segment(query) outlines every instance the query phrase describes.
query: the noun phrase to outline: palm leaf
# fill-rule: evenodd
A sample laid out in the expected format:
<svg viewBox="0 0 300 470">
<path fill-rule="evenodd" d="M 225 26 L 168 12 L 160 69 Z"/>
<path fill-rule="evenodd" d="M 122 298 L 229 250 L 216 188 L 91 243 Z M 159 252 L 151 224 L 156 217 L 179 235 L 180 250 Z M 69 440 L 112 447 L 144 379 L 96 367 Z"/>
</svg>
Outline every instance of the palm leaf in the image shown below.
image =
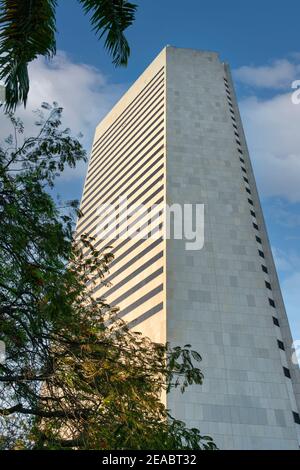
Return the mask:
<svg viewBox="0 0 300 470">
<path fill-rule="evenodd" d="M 91 22 L 93 29 L 99 38 L 102 38 L 106 33 L 105 46 L 106 48 L 113 58 L 113 63 L 117 66 L 126 65 L 130 54 L 130 49 L 124 34 L 124 30 L 132 24 L 135 18 L 135 13 L 137 6 L 124 0 L 79 0 L 86 14 L 92 13 Z"/>
<path fill-rule="evenodd" d="M 39 55 L 50 57 L 56 53 L 55 32 L 55 16 L 56 0 L 0 0 L 0 80 L 4 80 L 6 88 L 6 109 L 10 111 L 14 110 L 19 100 L 26 105 L 29 89 L 28 64 Z"/>
</svg>

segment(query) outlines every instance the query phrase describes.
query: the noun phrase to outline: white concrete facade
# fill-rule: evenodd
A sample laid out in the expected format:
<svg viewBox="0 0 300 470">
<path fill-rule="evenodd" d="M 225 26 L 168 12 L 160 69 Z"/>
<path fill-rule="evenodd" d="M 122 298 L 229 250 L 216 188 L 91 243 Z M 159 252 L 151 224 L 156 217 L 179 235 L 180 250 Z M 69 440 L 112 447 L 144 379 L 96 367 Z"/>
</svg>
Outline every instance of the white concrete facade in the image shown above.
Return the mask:
<svg viewBox="0 0 300 470">
<path fill-rule="evenodd" d="M 291 363 L 291 335 L 268 239 L 229 69 L 215 53 L 170 47 L 166 47 L 97 128 L 82 204 L 85 213 L 77 231 L 91 231 L 91 201 L 96 201 L 96 190 L 92 190 L 97 180 L 95 169 L 102 167 L 106 181 L 122 182 L 128 172 L 132 184 L 151 181 L 152 174 L 131 172 L 125 162 L 124 172 L 106 170 L 106 156 L 97 150 L 108 134 L 114 145 L 119 145 L 119 137 L 114 139 L 115 127 L 120 123 L 129 155 L 132 135 L 142 129 L 140 140 L 153 148 L 159 146 L 154 137 L 146 137 L 145 110 L 135 120 L 124 118 L 151 87 L 160 92 L 163 101 L 159 117 L 147 118 L 147 128 L 160 126 L 158 138 L 163 140 L 163 152 L 157 147 L 156 156 L 161 152 L 162 164 L 157 160 L 147 164 L 163 184 L 151 182 L 151 200 L 160 195 L 167 204 L 199 203 L 205 206 L 205 238 L 203 250 L 187 252 L 184 240 L 162 240 L 154 245 L 148 239 L 137 247 L 131 240 L 126 250 L 121 247 L 123 271 L 111 271 L 113 287 L 106 299 L 117 303 L 132 326 L 158 341 L 168 341 L 175 345 L 191 344 L 202 356 L 201 366 L 205 377 L 203 386 L 192 386 L 183 395 L 176 391 L 167 398 L 167 405 L 176 417 L 212 436 L 220 449 L 295 449 L 299 448 L 300 375 L 299 368 Z M 164 88 L 153 88 L 153 81 L 160 72 Z M 137 150 L 136 159 L 144 158 L 142 150 Z M 140 267 L 135 277 L 135 263 Z M 120 184 L 119 196 L 125 185 Z M 121 154 L 114 150 L 115 159 Z M 105 201 L 100 193 L 98 201 Z"/>
</svg>

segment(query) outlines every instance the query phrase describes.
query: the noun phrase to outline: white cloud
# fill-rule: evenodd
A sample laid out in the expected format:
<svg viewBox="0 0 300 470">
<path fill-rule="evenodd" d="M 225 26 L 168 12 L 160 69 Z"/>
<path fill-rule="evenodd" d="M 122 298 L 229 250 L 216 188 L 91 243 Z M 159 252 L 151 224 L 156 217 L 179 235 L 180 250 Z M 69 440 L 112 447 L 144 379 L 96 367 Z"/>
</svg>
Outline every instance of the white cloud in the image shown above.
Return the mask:
<svg viewBox="0 0 300 470">
<path fill-rule="evenodd" d="M 274 247 L 272 247 L 272 252 L 275 264 L 278 271 L 291 271 L 293 268 L 293 266 L 289 259 L 289 258 L 283 251 L 278 248 Z"/>
<path fill-rule="evenodd" d="M 31 135 L 36 118 L 32 111 L 40 107 L 41 102 L 45 101 L 51 103 L 55 101 L 64 108 L 63 119 L 65 127 L 70 127 L 74 135 L 82 132 L 83 136 L 82 143 L 89 153 L 91 147 L 94 131 L 96 126 L 104 115 L 109 111 L 114 103 L 124 90 L 124 86 L 108 84 L 107 79 L 99 70 L 92 66 L 73 62 L 63 51 L 59 51 L 53 60 L 49 62 L 40 57 L 30 65 L 30 91 L 26 111 L 20 106 L 16 113 L 24 120 L 26 134 Z M 66 169 L 61 178 L 67 179 L 84 176 L 86 171 L 86 165 L 82 164 L 75 170 Z M 1 123 L 0 141 L 10 133 L 10 129 L 6 125 Z"/>
<path fill-rule="evenodd" d="M 300 64 L 294 63 L 285 59 L 275 61 L 269 65 L 263 66 L 243 66 L 235 70 L 234 73 L 235 78 L 247 85 L 255 87 L 278 89 L 290 87 L 293 80 L 297 78 L 297 76 L 300 72 Z"/>
<path fill-rule="evenodd" d="M 299 314 L 300 296 L 300 292 L 299 288 L 300 282 L 300 271 L 294 272 L 291 276 L 287 277 L 282 283 L 282 288 L 283 296 L 286 308 L 289 318 L 293 334 L 294 340 L 300 340 L 300 318 Z"/>
<path fill-rule="evenodd" d="M 284 301 L 290 324 L 291 330 L 294 340 L 300 340 L 300 318 L 299 314 L 300 296 L 300 292 L 299 288 L 300 282 L 300 258 L 298 253 L 291 249 L 283 250 L 279 248 L 272 247 L 272 251 L 276 267 L 281 275 L 281 289 Z"/>
<path fill-rule="evenodd" d="M 250 152 L 260 192 L 265 196 L 281 196 L 292 202 L 296 202 L 300 201 L 300 134 L 299 130 L 300 116 L 300 105 L 293 104 L 291 100 L 291 93 L 279 94 L 272 98 L 261 100 L 256 97 L 252 97 L 245 99 L 240 102 L 240 107 Z"/>
</svg>

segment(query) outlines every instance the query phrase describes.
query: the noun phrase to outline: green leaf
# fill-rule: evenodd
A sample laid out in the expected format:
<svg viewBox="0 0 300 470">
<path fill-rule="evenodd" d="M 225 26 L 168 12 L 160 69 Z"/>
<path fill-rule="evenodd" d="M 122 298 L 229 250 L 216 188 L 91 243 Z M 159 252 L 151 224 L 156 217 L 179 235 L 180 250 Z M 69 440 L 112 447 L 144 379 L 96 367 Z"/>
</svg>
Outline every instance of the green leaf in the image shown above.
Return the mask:
<svg viewBox="0 0 300 470">
<path fill-rule="evenodd" d="M 14 110 L 19 101 L 23 102 L 26 106 L 29 89 L 28 63 L 32 61 L 39 55 L 51 57 L 56 51 L 55 33 L 56 29 L 55 24 L 55 16 L 56 0 L 0 0 L 0 80 L 4 80 L 6 89 L 6 111 Z"/>
<path fill-rule="evenodd" d="M 113 62 L 116 66 L 127 65 L 128 60 L 130 53 L 130 48 L 123 32 L 133 23 L 137 6 L 125 0 L 79 0 L 86 14 L 91 13 L 91 23 L 96 34 L 100 39 L 106 34 L 105 47 L 112 56 Z"/>
</svg>

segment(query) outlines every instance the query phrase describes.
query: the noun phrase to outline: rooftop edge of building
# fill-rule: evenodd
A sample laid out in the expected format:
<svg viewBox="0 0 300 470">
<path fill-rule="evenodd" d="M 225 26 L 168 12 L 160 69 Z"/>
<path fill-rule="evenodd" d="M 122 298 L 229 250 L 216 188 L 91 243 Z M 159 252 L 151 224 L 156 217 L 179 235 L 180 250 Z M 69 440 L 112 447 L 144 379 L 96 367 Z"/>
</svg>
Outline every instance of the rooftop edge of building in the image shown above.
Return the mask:
<svg viewBox="0 0 300 470">
<path fill-rule="evenodd" d="M 166 65 L 168 54 L 189 53 L 193 55 L 197 55 L 208 56 L 220 61 L 219 55 L 217 52 L 197 49 L 176 47 L 172 45 L 166 45 L 151 62 L 142 73 L 131 85 L 128 89 L 116 103 L 113 107 L 99 123 L 96 128 L 94 143 L 99 137 L 117 118 L 136 96 L 147 84 L 153 77 L 157 73 Z"/>
</svg>

